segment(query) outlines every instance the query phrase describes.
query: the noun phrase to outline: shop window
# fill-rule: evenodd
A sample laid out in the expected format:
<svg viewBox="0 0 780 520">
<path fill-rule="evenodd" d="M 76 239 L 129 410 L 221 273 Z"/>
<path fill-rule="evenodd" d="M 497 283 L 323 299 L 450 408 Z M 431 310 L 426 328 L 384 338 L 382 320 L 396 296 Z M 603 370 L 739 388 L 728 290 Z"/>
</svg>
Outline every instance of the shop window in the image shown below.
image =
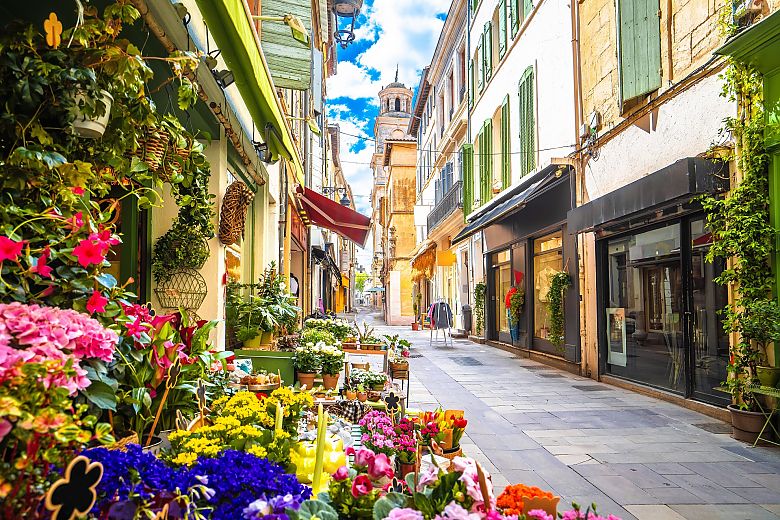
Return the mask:
<svg viewBox="0 0 780 520">
<path fill-rule="evenodd" d="M 547 340 L 549 336 L 549 328 L 548 295 L 552 279 L 555 274 L 563 270 L 562 248 L 563 236 L 561 230 L 549 235 L 534 240 L 534 257 L 533 262 L 534 284 L 533 288 L 534 294 L 534 337 Z"/>
</svg>

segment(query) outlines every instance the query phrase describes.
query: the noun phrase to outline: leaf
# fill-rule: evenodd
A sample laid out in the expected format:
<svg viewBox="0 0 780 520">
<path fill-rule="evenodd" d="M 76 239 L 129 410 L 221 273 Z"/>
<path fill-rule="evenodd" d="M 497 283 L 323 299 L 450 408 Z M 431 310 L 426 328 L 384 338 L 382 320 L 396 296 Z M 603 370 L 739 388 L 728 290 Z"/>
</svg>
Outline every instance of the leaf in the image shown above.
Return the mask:
<svg viewBox="0 0 780 520">
<path fill-rule="evenodd" d="M 117 286 L 117 281 L 115 277 L 107 272 L 102 274 L 95 277 L 96 281 L 102 286 L 108 289 L 113 289 Z"/>
<path fill-rule="evenodd" d="M 115 442 L 115 439 L 112 434 L 112 429 L 110 424 L 106 423 L 98 423 L 95 428 L 95 436 L 98 441 L 103 444 L 109 444 Z"/>
<path fill-rule="evenodd" d="M 400 508 L 405 508 L 407 505 L 408 497 L 399 493 L 391 492 L 381 498 L 374 504 L 373 515 L 374 520 L 383 520 L 388 517 L 393 509 Z"/>
<path fill-rule="evenodd" d="M 116 396 L 114 391 L 111 386 L 102 381 L 92 381 L 90 385 L 83 391 L 88 400 L 103 410 L 107 410 L 116 411 Z"/>
<path fill-rule="evenodd" d="M 436 514 L 433 505 L 431 501 L 427 496 L 422 493 L 417 492 L 414 496 L 414 507 L 418 510 L 427 518 L 433 518 Z"/>
<path fill-rule="evenodd" d="M 309 500 L 302 504 L 298 512 L 299 520 L 311 520 L 315 517 L 321 520 L 338 520 L 338 515 L 335 509 L 329 505 L 318 500 Z"/>
</svg>

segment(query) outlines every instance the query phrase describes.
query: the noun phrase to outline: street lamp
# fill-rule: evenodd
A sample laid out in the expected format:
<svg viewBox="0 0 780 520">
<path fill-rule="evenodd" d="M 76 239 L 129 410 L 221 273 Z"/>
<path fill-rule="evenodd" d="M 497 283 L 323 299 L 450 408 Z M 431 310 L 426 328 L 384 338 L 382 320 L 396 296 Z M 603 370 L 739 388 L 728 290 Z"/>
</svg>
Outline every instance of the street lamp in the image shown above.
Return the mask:
<svg viewBox="0 0 780 520">
<path fill-rule="evenodd" d="M 310 42 L 309 34 L 302 21 L 295 16 L 288 14 L 283 16 L 267 16 L 253 15 L 252 19 L 256 21 L 263 21 L 283 23 L 287 25 L 291 29 L 292 36 L 295 40 L 306 46 L 309 46 Z"/>
<path fill-rule="evenodd" d="M 328 195 L 338 193 L 342 193 L 342 197 L 340 200 L 340 204 L 343 206 L 348 207 L 352 204 L 347 194 L 347 189 L 344 187 L 331 187 L 325 186 L 321 188 L 321 192 L 325 195 Z"/>
<path fill-rule="evenodd" d="M 348 19 L 348 28 L 339 29 L 338 26 L 334 36 L 337 41 L 344 49 L 355 40 L 354 30 L 355 20 L 362 6 L 363 0 L 335 0 L 333 9 L 338 18 Z"/>
</svg>

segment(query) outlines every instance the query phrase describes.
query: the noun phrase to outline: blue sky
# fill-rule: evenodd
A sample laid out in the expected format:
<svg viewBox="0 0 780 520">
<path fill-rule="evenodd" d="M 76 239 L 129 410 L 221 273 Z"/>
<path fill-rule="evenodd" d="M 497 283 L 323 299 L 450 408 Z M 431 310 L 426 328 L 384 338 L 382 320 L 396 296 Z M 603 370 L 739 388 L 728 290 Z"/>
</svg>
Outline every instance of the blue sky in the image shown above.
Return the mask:
<svg viewBox="0 0 780 520">
<path fill-rule="evenodd" d="M 355 28 L 356 41 L 346 49 L 339 48 L 337 74 L 327 80 L 329 123 L 338 123 L 342 132 L 340 155 L 344 172 L 353 190 L 358 210 L 367 215 L 371 214 L 369 194 L 371 190 L 372 178 L 370 164 L 374 143 L 346 135 L 350 134 L 373 137 L 373 124 L 378 111 L 378 92 L 385 85 L 393 81 L 398 66 L 399 80 L 416 90 L 421 70 L 430 63 L 451 0 L 365 0 Z M 372 251 L 361 251 L 359 261 L 366 269 L 370 267 Z"/>
</svg>

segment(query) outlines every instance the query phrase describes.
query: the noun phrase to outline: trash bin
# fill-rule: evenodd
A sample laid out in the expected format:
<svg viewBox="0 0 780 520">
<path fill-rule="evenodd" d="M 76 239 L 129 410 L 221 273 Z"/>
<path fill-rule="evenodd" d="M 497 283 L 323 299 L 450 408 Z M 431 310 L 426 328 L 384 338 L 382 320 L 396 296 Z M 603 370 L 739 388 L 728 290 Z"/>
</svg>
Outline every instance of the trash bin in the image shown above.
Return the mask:
<svg viewBox="0 0 780 520">
<path fill-rule="evenodd" d="M 472 328 L 472 309 L 470 305 L 462 305 L 463 323 L 463 328 L 467 334 L 471 334 Z"/>
</svg>

